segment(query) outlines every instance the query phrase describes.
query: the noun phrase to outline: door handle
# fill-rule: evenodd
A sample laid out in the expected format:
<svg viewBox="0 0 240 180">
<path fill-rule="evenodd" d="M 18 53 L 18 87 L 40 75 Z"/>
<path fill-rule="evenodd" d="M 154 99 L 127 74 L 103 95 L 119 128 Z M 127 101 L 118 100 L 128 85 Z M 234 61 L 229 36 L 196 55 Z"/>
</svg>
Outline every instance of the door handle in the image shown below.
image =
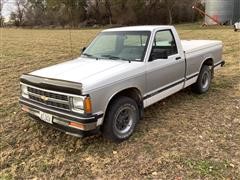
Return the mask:
<svg viewBox="0 0 240 180">
<path fill-rule="evenodd" d="M 176 57 L 175 60 L 180 60 L 182 58 L 180 57 Z"/>
</svg>

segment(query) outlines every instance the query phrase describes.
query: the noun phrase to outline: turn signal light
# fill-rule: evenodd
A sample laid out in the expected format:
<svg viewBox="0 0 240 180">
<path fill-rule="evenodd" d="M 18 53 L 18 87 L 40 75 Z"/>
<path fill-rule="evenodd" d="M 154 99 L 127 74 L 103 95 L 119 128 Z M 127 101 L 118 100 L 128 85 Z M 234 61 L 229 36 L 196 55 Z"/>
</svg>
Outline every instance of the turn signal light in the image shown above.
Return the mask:
<svg viewBox="0 0 240 180">
<path fill-rule="evenodd" d="M 85 113 L 92 113 L 92 106 L 90 97 L 86 97 L 84 101 Z"/>
<path fill-rule="evenodd" d="M 69 124 L 68 125 L 75 128 L 79 129 L 84 130 L 84 125 L 80 123 L 73 122 L 69 122 Z"/>
</svg>

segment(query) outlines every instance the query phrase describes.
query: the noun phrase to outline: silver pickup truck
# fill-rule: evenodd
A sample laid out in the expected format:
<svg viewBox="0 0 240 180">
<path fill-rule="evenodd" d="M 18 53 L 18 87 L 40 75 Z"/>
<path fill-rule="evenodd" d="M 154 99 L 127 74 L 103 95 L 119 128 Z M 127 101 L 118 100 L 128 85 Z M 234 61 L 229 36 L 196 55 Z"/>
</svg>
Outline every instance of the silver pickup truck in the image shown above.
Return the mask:
<svg viewBox="0 0 240 180">
<path fill-rule="evenodd" d="M 192 90 L 197 93 L 204 93 L 208 91 L 215 70 L 225 64 L 222 58 L 222 51 L 223 45 L 221 41 L 199 40 L 185 40 L 181 41 L 174 27 L 172 26 L 137 26 L 133 27 L 125 27 L 103 30 L 82 53 L 80 58 L 22 75 L 20 79 L 21 93 L 20 102 L 22 110 L 26 111 L 33 117 L 44 123 L 63 131 L 68 134 L 80 137 L 101 132 L 104 137 L 116 142 L 121 142 L 131 136 L 139 120 L 143 118 L 144 107 L 145 108 L 189 86 L 192 86 Z"/>
</svg>

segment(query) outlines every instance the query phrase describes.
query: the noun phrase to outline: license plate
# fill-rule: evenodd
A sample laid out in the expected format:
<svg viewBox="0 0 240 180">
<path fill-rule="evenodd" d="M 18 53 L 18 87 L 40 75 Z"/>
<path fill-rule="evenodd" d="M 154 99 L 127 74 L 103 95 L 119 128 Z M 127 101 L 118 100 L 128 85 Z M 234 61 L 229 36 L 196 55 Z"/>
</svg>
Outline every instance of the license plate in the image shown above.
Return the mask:
<svg viewBox="0 0 240 180">
<path fill-rule="evenodd" d="M 51 114 L 43 113 L 45 112 L 40 112 L 40 119 L 44 121 L 45 122 L 52 124 L 52 120 L 53 118 Z"/>
</svg>

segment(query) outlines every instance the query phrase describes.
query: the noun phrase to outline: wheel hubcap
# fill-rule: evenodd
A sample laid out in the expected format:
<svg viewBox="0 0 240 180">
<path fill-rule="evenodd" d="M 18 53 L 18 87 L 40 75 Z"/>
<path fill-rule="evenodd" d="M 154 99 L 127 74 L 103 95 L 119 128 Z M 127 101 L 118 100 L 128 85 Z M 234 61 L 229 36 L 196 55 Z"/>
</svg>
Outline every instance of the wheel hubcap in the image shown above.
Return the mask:
<svg viewBox="0 0 240 180">
<path fill-rule="evenodd" d="M 206 89 L 208 87 L 209 81 L 209 77 L 207 73 L 204 73 L 202 79 L 202 85 L 203 89 Z"/>
<path fill-rule="evenodd" d="M 130 107 L 126 107 L 122 109 L 121 109 L 117 115 L 116 124 L 116 129 L 120 134 L 125 133 L 129 131 L 130 130 L 133 123 L 133 114 L 132 109 L 128 108 Z"/>
</svg>

